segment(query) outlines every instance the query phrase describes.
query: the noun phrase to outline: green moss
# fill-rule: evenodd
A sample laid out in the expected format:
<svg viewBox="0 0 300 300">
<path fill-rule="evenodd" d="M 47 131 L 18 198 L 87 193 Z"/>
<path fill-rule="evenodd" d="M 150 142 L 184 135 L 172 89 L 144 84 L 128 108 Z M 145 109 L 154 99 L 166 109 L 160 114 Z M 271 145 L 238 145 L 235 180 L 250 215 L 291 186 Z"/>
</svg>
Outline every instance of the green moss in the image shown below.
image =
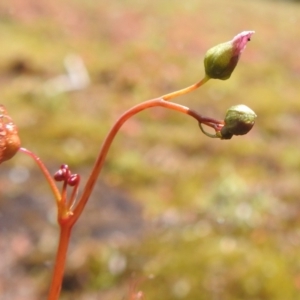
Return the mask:
<svg viewBox="0 0 300 300">
<path fill-rule="evenodd" d="M 196 122 L 183 115 L 161 109 L 145 111 L 125 125 L 114 142 L 101 179 L 125 190 L 143 206 L 147 228 L 152 228 L 152 221 L 157 220 L 158 230 L 139 239 L 139 243 L 131 244 L 123 249 L 128 257 L 128 266 L 123 275 L 124 283 L 109 274 L 104 264 L 92 261 L 88 267 L 93 277 L 87 289 L 121 289 L 129 285 L 131 273 L 155 276 L 140 285 L 147 299 L 177 299 L 268 300 L 297 299 L 299 292 L 299 220 L 298 216 L 299 180 L 299 159 L 298 148 L 300 103 L 299 98 L 299 6 L 282 2 L 259 1 L 243 2 L 238 0 L 218 1 L 153 1 L 146 3 L 137 0 L 119 1 L 74 1 L 64 0 L 60 11 L 71 18 L 56 19 L 55 14 L 27 22 L 16 16 L 2 19 L 0 23 L 1 48 L 0 53 L 0 98 L 17 124 L 24 147 L 34 150 L 52 169 L 62 163 L 72 164 L 78 170 L 90 168 L 108 130 L 123 111 L 135 104 L 196 82 L 204 75 L 203 58 L 207 49 L 233 36 L 243 30 L 255 30 L 256 34 L 247 47 L 230 79 L 225 82 L 211 80 L 203 88 L 189 95 L 175 99 L 179 103 L 189 106 L 207 116 L 222 119 L 230 106 L 243 103 L 253 109 L 258 116 L 255 126 L 248 135 L 227 141 L 212 140 L 202 135 Z M 65 73 L 63 60 L 70 52 L 82 56 L 91 76 L 91 84 L 84 90 L 50 96 L 43 91 L 45 81 Z M 30 72 L 13 73 L 11 67 L 17 61 L 25 62 L 30 68 Z"/>
</svg>

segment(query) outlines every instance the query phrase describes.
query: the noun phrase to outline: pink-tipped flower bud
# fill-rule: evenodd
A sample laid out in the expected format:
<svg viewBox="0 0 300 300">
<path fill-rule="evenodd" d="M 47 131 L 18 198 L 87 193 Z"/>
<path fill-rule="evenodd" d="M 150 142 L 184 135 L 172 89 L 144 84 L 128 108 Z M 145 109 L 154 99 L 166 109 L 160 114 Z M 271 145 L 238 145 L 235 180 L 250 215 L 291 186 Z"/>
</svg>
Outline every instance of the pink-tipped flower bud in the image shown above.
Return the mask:
<svg viewBox="0 0 300 300">
<path fill-rule="evenodd" d="M 220 44 L 208 50 L 205 56 L 204 61 L 206 76 L 210 78 L 217 79 L 225 80 L 230 77 L 238 62 L 240 56 L 242 52 L 245 48 L 248 41 L 250 41 L 251 36 L 254 34 L 254 31 L 243 31 L 237 35 L 230 41 Z"/>
<path fill-rule="evenodd" d="M 255 123 L 255 120 L 257 116 L 253 110 L 248 107 L 244 105 L 236 105 L 228 109 L 225 118 L 224 123 L 225 123 L 224 127 L 220 131 L 222 140 L 223 139 L 230 139 L 234 135 L 243 135 L 247 133 L 251 130 Z"/>
<path fill-rule="evenodd" d="M 0 164 L 4 161 L 8 160 L 14 156 L 19 149 L 21 144 L 20 139 L 18 135 L 18 131 L 16 126 L 10 116 L 8 115 L 6 110 L 3 105 L 0 105 Z"/>
</svg>

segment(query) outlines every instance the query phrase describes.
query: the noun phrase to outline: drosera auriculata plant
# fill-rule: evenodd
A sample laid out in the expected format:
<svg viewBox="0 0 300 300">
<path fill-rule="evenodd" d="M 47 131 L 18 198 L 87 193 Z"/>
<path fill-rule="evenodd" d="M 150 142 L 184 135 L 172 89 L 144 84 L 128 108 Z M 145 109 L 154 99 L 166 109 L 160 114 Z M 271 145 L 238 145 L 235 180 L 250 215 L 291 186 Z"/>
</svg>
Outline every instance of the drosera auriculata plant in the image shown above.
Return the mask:
<svg viewBox="0 0 300 300">
<path fill-rule="evenodd" d="M 113 141 L 120 128 L 127 120 L 141 111 L 153 107 L 161 107 L 179 112 L 187 115 L 195 119 L 199 125 L 202 132 L 209 137 L 213 138 L 226 139 L 230 139 L 235 135 L 243 135 L 249 132 L 255 123 L 256 115 L 250 108 L 244 105 L 237 105 L 233 106 L 227 110 L 224 120 L 218 120 L 200 115 L 199 113 L 185 106 L 170 101 L 171 99 L 188 93 L 200 87 L 210 79 L 216 79 L 225 80 L 230 77 L 237 64 L 241 54 L 254 32 L 255 31 L 244 31 L 234 37 L 231 41 L 220 44 L 208 50 L 205 56 L 204 61 L 205 75 L 202 80 L 186 88 L 140 103 L 125 111 L 113 125 L 104 140 L 97 157 L 86 184 L 81 195 L 76 199 L 81 176 L 77 174 L 73 174 L 66 164 L 62 165 L 52 178 L 51 175 L 40 158 L 30 151 L 22 147 L 18 134 L 17 128 L 11 117 L 8 114 L 4 106 L 0 105 L 0 163 L 12 158 L 18 151 L 26 154 L 33 158 L 41 170 L 49 184 L 56 201 L 57 211 L 57 220 L 60 228 L 58 245 L 51 282 L 48 295 L 48 300 L 55 300 L 59 299 L 64 272 L 71 232 L 74 225 L 82 213 L 85 206 L 93 190 L 95 184 L 101 171 L 108 152 Z M 205 131 L 203 125 L 210 127 L 215 131 L 215 135 Z M 145 298 L 141 292 L 136 296 L 139 300 Z M 62 182 L 61 190 L 58 187 L 56 182 Z M 70 193 L 66 193 L 68 189 L 71 189 Z"/>
</svg>

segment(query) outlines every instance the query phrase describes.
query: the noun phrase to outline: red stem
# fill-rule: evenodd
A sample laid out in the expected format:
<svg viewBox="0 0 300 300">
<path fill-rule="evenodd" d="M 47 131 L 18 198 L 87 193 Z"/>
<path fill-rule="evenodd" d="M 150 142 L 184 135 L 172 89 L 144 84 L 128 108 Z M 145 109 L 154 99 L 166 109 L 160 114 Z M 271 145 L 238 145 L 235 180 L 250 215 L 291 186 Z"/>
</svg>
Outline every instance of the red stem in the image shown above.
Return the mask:
<svg viewBox="0 0 300 300">
<path fill-rule="evenodd" d="M 25 148 L 21 148 L 18 150 L 28 155 L 32 158 L 33 158 L 41 170 L 50 186 L 51 189 L 55 197 L 58 206 L 61 199 L 61 195 L 51 175 L 41 160 L 41 159 L 32 152 Z"/>
<path fill-rule="evenodd" d="M 217 124 L 220 122 L 210 118 L 205 118 L 200 115 L 187 107 L 172 102 L 168 102 L 161 98 L 155 98 L 138 104 L 125 112 L 116 122 L 111 129 L 106 137 L 100 150 L 96 161 L 88 180 L 82 195 L 75 209 L 74 208 L 73 216 L 71 222 L 74 223 L 76 222 L 83 210 L 91 194 L 96 181 L 100 173 L 109 149 L 116 135 L 123 124 L 130 118 L 141 111 L 149 108 L 158 106 L 163 107 L 183 113 L 191 116 L 201 123 L 204 123 L 210 126 L 212 124 Z"/>
<path fill-rule="evenodd" d="M 72 225 L 69 224 L 69 222 L 64 222 L 62 219 L 60 222 L 60 234 L 58 248 L 56 256 L 54 269 L 48 297 L 48 300 L 55 300 L 59 299 L 59 297 L 63 280 L 65 266 L 68 247 L 72 228 Z"/>
<path fill-rule="evenodd" d="M 49 291 L 48 300 L 55 300 L 59 299 L 60 292 L 63 279 L 64 272 L 67 252 L 68 247 L 70 238 L 71 230 L 74 223 L 72 224 L 69 223 L 70 218 L 63 219 L 61 216 L 63 215 L 65 210 L 63 208 L 65 203 L 61 202 L 62 197 L 52 177 L 40 158 L 30 151 L 25 148 L 20 148 L 19 150 L 33 158 L 41 170 L 50 186 L 55 197 L 57 203 L 58 213 L 58 221 L 60 225 L 60 234 L 58 248 L 56 255 L 55 264 L 53 272 L 52 280 Z"/>
<path fill-rule="evenodd" d="M 35 154 L 24 148 L 20 148 L 20 151 L 32 157 L 41 169 L 47 180 L 56 198 L 58 210 L 58 220 L 60 227 L 60 234 L 58 248 L 55 261 L 55 265 L 53 271 L 52 280 L 49 292 L 48 300 L 56 300 L 59 298 L 64 272 L 68 247 L 72 228 L 81 214 L 91 194 L 96 181 L 100 173 L 110 147 L 116 135 L 123 124 L 134 115 L 146 109 L 153 107 L 163 107 L 189 115 L 194 118 L 200 123 L 203 123 L 213 127 L 221 122 L 219 121 L 203 117 L 196 112 L 184 106 L 167 101 L 161 98 L 156 98 L 139 104 L 126 111 L 115 123 L 108 133 L 103 143 L 82 195 L 73 212 L 70 211 L 69 204 L 62 202 L 62 197 L 52 177 L 40 159 Z M 170 98 L 176 95 L 171 94 L 170 94 Z"/>
</svg>

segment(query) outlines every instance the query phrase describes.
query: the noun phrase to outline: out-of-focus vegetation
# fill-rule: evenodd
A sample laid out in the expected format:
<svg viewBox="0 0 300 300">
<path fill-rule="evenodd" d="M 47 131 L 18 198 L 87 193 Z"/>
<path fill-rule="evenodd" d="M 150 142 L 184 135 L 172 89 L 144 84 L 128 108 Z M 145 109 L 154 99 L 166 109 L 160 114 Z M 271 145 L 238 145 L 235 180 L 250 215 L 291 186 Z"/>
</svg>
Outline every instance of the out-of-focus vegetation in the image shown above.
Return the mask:
<svg viewBox="0 0 300 300">
<path fill-rule="evenodd" d="M 256 30 L 231 78 L 226 81 L 211 80 L 199 90 L 176 101 L 199 111 L 204 115 L 222 119 L 228 107 L 237 104 L 246 104 L 258 114 L 256 125 L 248 135 L 224 141 L 210 139 L 202 135 L 195 121 L 171 111 L 153 109 L 142 113 L 125 124 L 113 145 L 100 180 L 107 188 L 95 192 L 89 203 L 83 220 L 78 224 L 71 247 L 62 299 L 122 299 L 132 282 L 137 282 L 146 299 L 294 300 L 300 297 L 300 208 L 299 201 L 300 157 L 299 150 L 300 78 L 299 41 L 300 5 L 287 1 L 194 0 L 186 1 L 140 1 L 136 0 L 82 1 L 13 0 L 0 2 L 0 99 L 18 125 L 23 145 L 38 154 L 54 172 L 63 163 L 67 163 L 85 179 L 107 130 L 124 110 L 137 103 L 189 85 L 201 79 L 204 75 L 203 58 L 207 49 L 232 37 L 243 30 Z M 10 299 L 40 299 L 47 289 L 51 263 L 55 253 L 56 237 L 54 206 L 49 189 L 34 164 L 21 154 L 1 166 L 0 248 L 3 256 L 12 253 L 17 259 L 0 263 L 3 282 L 0 291 Z M 57 84 L 57 76 L 65 75 L 64 60 L 74 54 L 82 59 L 90 76 L 90 82 L 84 89 L 62 92 Z M 126 211 L 127 206 L 121 207 L 121 214 L 101 212 L 101 205 L 94 207 L 113 188 L 130 195 L 130 203 L 138 208 Z M 99 239 L 97 232 L 105 229 L 112 219 L 117 230 Z M 142 209 L 143 219 L 131 224 L 128 236 L 122 232 L 126 222 L 141 216 Z M 34 207 L 26 205 L 28 197 L 36 198 Z M 26 232 L 27 225 L 33 230 L 28 243 Z M 95 232 L 88 230 L 92 219 Z"/>
</svg>

